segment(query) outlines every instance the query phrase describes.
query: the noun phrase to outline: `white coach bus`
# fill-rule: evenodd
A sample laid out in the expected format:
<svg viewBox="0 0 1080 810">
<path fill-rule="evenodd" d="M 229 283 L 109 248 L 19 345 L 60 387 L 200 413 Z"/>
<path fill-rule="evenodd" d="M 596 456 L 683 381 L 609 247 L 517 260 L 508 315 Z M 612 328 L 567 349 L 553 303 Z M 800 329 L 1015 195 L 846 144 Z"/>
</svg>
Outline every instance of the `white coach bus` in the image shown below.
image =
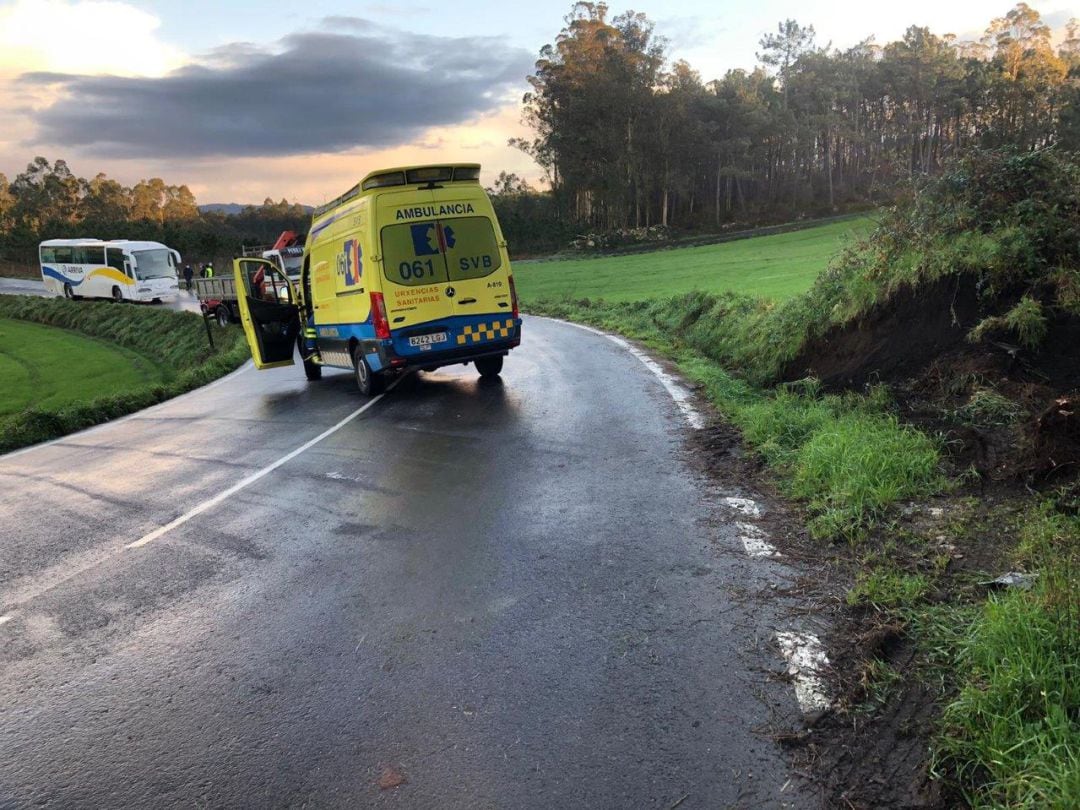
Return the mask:
<svg viewBox="0 0 1080 810">
<path fill-rule="evenodd" d="M 177 272 L 181 259 L 179 253 L 158 242 L 148 241 L 81 239 L 55 239 L 42 242 L 38 248 L 42 279 L 47 290 L 70 299 L 81 298 L 110 298 L 116 301 L 156 301 L 177 296 L 179 291 Z"/>
</svg>

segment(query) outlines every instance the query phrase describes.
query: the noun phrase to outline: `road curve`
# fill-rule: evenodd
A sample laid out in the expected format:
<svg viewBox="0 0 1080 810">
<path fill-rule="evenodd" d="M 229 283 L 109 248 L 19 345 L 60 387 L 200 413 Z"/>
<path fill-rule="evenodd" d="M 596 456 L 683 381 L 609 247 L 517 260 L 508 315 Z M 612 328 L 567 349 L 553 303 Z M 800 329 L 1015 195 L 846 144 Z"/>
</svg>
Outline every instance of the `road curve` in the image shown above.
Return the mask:
<svg viewBox="0 0 1080 810">
<path fill-rule="evenodd" d="M 745 595 L 763 583 L 762 564 L 739 554 L 730 527 L 718 525 L 710 487 L 688 463 L 683 419 L 662 386 L 637 359 L 605 339 L 550 320 L 527 318 L 523 346 L 508 359 L 501 383 L 481 385 L 470 367 L 413 375 L 352 421 L 232 496 L 139 548 L 126 547 L 318 436 L 363 405 L 348 374 L 334 373 L 311 385 L 296 368 L 260 373 L 248 367 L 222 382 L 112 424 L 0 460 L 0 806 L 129 807 L 581 807 L 800 807 L 782 751 L 754 730 L 796 706 L 788 687 L 768 683 L 773 607 Z"/>
</svg>

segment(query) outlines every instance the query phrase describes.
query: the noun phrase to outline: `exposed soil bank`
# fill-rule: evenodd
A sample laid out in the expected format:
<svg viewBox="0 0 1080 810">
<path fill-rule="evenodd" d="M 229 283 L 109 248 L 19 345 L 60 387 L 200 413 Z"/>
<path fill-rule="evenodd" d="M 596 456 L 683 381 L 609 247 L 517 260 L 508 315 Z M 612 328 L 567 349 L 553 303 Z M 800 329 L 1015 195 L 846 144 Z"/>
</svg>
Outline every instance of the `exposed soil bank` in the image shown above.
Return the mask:
<svg viewBox="0 0 1080 810">
<path fill-rule="evenodd" d="M 948 276 L 917 289 L 905 288 L 855 322 L 833 329 L 813 341 L 783 370 L 787 381 L 814 375 L 830 389 L 856 389 L 885 382 L 893 391 L 905 419 L 928 432 L 941 434 L 956 472 L 973 469 L 986 481 L 1005 481 L 1020 478 L 1037 483 L 1056 483 L 1075 474 L 1080 466 L 1080 421 L 1076 409 L 1080 395 L 1080 318 L 1052 309 L 1046 324 L 1046 335 L 1038 349 L 1027 349 L 1005 339 L 970 342 L 966 337 L 983 317 L 1008 309 L 1006 305 L 989 306 L 980 301 L 974 276 Z"/>
</svg>

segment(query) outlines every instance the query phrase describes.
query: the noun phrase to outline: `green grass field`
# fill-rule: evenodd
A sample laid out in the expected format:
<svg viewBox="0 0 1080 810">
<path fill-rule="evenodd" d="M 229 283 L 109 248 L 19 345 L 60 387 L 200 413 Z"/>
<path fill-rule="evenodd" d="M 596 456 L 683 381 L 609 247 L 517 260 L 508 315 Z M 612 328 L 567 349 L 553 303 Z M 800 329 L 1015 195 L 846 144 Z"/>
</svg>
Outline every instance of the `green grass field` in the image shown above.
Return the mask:
<svg viewBox="0 0 1080 810">
<path fill-rule="evenodd" d="M 24 321 L 0 319 L 0 378 L 5 382 L 0 388 L 0 419 L 30 407 L 53 408 L 129 391 L 150 384 L 164 382 L 165 376 L 162 369 L 146 358 L 116 345 L 69 331 Z"/>
<path fill-rule="evenodd" d="M 697 290 L 711 292 L 731 291 L 779 301 L 805 291 L 848 239 L 867 234 L 874 223 L 871 218 L 858 218 L 788 233 L 739 240 L 707 246 L 661 250 L 653 252 L 609 257 L 543 261 L 523 261 L 514 263 L 514 275 L 517 288 L 526 307 L 530 301 L 586 298 L 613 301 L 629 301 L 668 296 Z"/>
</svg>

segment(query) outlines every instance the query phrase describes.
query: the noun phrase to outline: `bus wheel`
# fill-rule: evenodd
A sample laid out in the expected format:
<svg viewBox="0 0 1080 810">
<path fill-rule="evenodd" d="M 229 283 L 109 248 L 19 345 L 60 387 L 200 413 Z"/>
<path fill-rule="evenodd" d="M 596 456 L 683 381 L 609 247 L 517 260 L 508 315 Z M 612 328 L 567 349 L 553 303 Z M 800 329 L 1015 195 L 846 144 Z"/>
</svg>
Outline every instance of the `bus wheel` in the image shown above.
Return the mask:
<svg viewBox="0 0 1080 810">
<path fill-rule="evenodd" d="M 124 301 L 123 294 L 121 290 L 118 286 L 114 286 L 112 290 L 112 297 L 113 301 L 117 303 L 121 303 Z"/>
<path fill-rule="evenodd" d="M 66 299 L 70 300 L 74 300 L 75 298 L 74 292 L 72 287 L 69 283 L 65 283 L 63 287 L 63 294 Z"/>
<path fill-rule="evenodd" d="M 474 362 L 477 371 L 483 379 L 493 378 L 499 375 L 502 369 L 503 363 L 503 356 L 499 355 L 479 358 Z"/>
<path fill-rule="evenodd" d="M 374 396 L 382 393 L 385 387 L 385 379 L 382 375 L 372 372 L 363 354 L 361 347 L 357 345 L 353 351 L 354 376 L 361 394 L 365 396 Z"/>
<path fill-rule="evenodd" d="M 222 304 L 215 309 L 215 315 L 217 324 L 221 327 L 227 327 L 231 321 L 231 313 L 229 309 L 226 305 Z"/>
</svg>

